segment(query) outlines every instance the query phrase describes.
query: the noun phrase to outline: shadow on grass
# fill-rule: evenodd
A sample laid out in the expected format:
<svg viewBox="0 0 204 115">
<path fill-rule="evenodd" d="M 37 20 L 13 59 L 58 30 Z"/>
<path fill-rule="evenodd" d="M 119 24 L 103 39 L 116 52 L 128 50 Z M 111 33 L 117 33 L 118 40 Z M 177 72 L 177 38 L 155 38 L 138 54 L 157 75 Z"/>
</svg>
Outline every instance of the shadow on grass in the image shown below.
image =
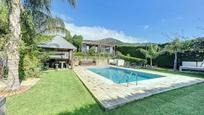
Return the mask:
<svg viewBox="0 0 204 115">
<path fill-rule="evenodd" d="M 87 105 L 80 108 L 73 110 L 75 111 L 69 112 L 65 112 L 67 111 L 59 113 L 56 115 L 104 115 L 104 111 L 100 108 L 98 104 L 93 104 L 91 105 Z"/>
<path fill-rule="evenodd" d="M 145 98 L 140 100 L 134 101 L 123 106 L 107 112 L 103 111 L 97 103 L 89 105 L 84 106 L 80 108 L 78 108 L 70 112 L 67 111 L 58 113 L 57 115 L 136 115 L 134 114 L 141 115 L 167 115 L 172 114 L 170 115 L 187 114 L 195 114 L 202 115 L 199 113 L 203 113 L 203 105 L 200 101 L 204 98 L 200 95 L 203 95 L 203 90 L 204 84 L 202 83 L 200 84 L 194 85 L 190 87 L 181 88 L 176 90 L 173 90 L 168 92 L 155 95 Z"/>
</svg>

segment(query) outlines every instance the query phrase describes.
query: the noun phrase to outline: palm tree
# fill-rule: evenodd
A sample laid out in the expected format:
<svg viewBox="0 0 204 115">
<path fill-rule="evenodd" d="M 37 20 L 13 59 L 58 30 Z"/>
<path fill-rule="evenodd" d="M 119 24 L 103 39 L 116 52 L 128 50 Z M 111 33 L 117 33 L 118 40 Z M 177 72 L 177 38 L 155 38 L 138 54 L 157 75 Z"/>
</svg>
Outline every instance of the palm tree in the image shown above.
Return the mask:
<svg viewBox="0 0 204 115">
<path fill-rule="evenodd" d="M 184 51 L 184 45 L 180 40 L 179 38 L 175 38 L 170 44 L 165 46 L 165 50 L 169 52 L 174 54 L 174 61 L 173 70 L 176 71 L 177 69 L 177 64 L 178 56 L 178 52 L 180 52 Z"/>
<path fill-rule="evenodd" d="M 21 0 L 6 0 L 7 4 L 8 2 L 9 10 L 9 23 L 10 39 L 8 40 L 7 49 L 7 55 L 8 61 L 7 59 L 8 73 L 8 82 L 9 80 L 8 86 L 11 90 L 15 90 L 19 88 L 20 84 L 19 79 L 18 64 L 19 66 L 19 43 L 21 39 L 21 34 L 20 15 L 23 8 L 24 8 L 32 12 L 34 19 L 36 22 L 36 27 L 37 25 L 39 26 L 41 21 L 42 19 L 38 16 L 41 14 L 47 14 L 48 16 L 51 15 L 50 8 L 52 0 L 24 0 L 22 3 Z M 62 1 L 67 1 L 71 6 L 75 6 L 76 2 L 76 0 L 64 0 Z M 43 17 L 46 21 L 46 17 L 47 16 Z"/>
<path fill-rule="evenodd" d="M 150 66 L 153 67 L 153 59 L 155 59 L 161 52 L 158 46 L 159 45 L 153 45 L 151 44 L 146 50 L 144 49 L 139 49 L 141 53 L 142 52 L 145 56 L 145 57 L 150 59 Z"/>
</svg>

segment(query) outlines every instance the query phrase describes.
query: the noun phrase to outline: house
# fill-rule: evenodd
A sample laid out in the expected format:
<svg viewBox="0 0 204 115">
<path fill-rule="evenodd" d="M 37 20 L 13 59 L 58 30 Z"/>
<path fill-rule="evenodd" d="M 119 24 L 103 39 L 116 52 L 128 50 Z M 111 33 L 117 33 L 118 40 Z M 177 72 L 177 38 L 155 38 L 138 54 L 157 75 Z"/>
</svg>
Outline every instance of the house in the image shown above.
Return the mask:
<svg viewBox="0 0 204 115">
<path fill-rule="evenodd" d="M 75 49 L 77 48 L 72 45 L 72 44 L 67 41 L 61 36 L 56 36 L 51 40 L 47 42 L 41 43 L 37 46 L 43 49 L 43 51 L 48 52 L 49 56 L 49 59 L 44 63 L 47 67 L 52 68 L 67 68 L 71 67 L 72 69 L 73 65 L 73 51 L 77 50 Z"/>
<path fill-rule="evenodd" d="M 81 51 L 85 53 L 88 52 L 90 51 L 88 50 L 92 47 L 95 47 L 96 48 L 96 52 L 104 52 L 112 54 L 116 53 L 115 52 L 115 45 L 101 43 L 100 41 L 88 40 L 83 40 L 82 45 L 82 50 Z"/>
</svg>

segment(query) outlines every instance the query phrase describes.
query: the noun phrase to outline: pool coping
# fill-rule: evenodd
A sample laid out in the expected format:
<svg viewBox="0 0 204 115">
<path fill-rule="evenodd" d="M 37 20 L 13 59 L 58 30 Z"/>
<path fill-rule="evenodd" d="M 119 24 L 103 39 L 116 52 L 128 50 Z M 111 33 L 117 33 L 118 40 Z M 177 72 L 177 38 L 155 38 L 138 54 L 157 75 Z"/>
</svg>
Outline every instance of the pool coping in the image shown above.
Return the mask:
<svg viewBox="0 0 204 115">
<path fill-rule="evenodd" d="M 156 72 L 141 70 L 137 70 L 129 68 L 124 68 L 122 67 L 110 66 L 113 67 L 125 69 L 142 72 L 151 74 L 154 73 L 158 75 L 164 75 L 165 77 L 158 78 L 146 80 L 138 81 L 138 85 L 135 85 L 135 83 L 129 83 L 128 85 L 122 84 L 118 84 L 114 82 L 87 69 L 88 67 L 85 66 L 81 67 L 74 67 L 74 71 L 78 77 L 83 83 L 96 100 L 105 111 L 107 111 L 121 106 L 127 103 L 147 97 L 152 95 L 157 94 L 175 89 L 200 83 L 204 82 L 204 79 L 185 76 L 181 75 L 177 75 L 166 73 Z M 96 66 L 88 66 L 91 67 L 98 67 Z M 102 66 L 97 66 L 100 67 Z"/>
<path fill-rule="evenodd" d="M 133 70 L 130 68 L 128 68 L 120 67 L 116 66 L 109 65 L 105 67 L 100 67 L 102 68 L 111 67 L 121 69 L 133 71 L 147 74 L 156 75 L 160 77 L 151 78 L 149 79 L 145 79 L 145 81 L 148 80 L 155 79 L 163 77 L 166 77 L 163 75 L 161 75 L 149 73 L 136 70 L 133 69 Z M 93 73 L 101 76 L 104 77 L 104 78 L 109 80 L 113 82 L 114 83 L 122 85 L 127 84 L 127 83 L 119 83 L 115 82 L 110 79 L 105 77 L 105 76 L 98 74 L 88 69 L 93 68 L 95 67 L 91 66 L 91 67 L 87 67 L 88 71 L 92 72 Z M 133 83 L 135 83 L 135 81 L 131 81 L 130 83 L 129 81 L 128 84 Z M 144 81 L 144 80 L 140 80 L 136 82 L 143 81 Z"/>
</svg>

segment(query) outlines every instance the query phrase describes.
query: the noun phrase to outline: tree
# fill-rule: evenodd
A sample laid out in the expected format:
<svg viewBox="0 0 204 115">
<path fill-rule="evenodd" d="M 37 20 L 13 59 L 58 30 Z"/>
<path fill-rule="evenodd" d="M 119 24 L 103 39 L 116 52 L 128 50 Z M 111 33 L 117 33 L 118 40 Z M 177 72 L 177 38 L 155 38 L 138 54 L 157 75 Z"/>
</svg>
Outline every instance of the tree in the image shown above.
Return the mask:
<svg viewBox="0 0 204 115">
<path fill-rule="evenodd" d="M 38 46 L 39 43 L 52 39 L 52 36 L 47 36 L 43 34 L 36 32 L 31 13 L 28 11 L 26 10 L 21 13 L 21 40 L 19 48 L 20 55 L 19 68 L 19 76 L 20 80 L 26 79 L 28 77 L 39 77 L 40 69 L 42 67 L 42 63 L 44 59 L 47 59 L 47 54 L 48 53 L 39 51 L 41 50 Z M 43 25 L 42 27 L 44 28 Z M 50 29 L 51 31 L 51 28 Z"/>
<path fill-rule="evenodd" d="M 89 49 L 89 54 L 92 56 L 96 54 L 96 48 L 97 47 L 93 46 Z"/>
<path fill-rule="evenodd" d="M 145 57 L 150 59 L 150 66 L 153 67 L 153 59 L 155 59 L 161 52 L 158 46 L 159 45 L 153 45 L 151 44 L 146 50 L 144 49 L 139 49 L 139 51 L 143 53 L 145 56 Z"/>
<path fill-rule="evenodd" d="M 81 51 L 83 38 L 81 35 L 74 35 L 72 38 L 69 34 L 65 36 L 65 39 L 71 43 L 75 46 L 77 47 L 77 51 L 80 52 Z"/>
<path fill-rule="evenodd" d="M 8 2 L 9 10 L 9 33 L 10 37 L 7 44 L 7 54 L 8 62 L 7 60 L 8 72 L 8 78 L 9 84 L 8 82 L 8 87 L 12 90 L 18 89 L 20 85 L 19 78 L 19 71 L 18 73 L 19 67 L 18 69 L 19 61 L 19 45 L 21 38 L 21 33 L 20 16 L 22 9 L 25 8 L 29 10 L 33 15 L 34 19 L 36 22 L 36 27 L 38 24 L 38 26 L 40 25 L 38 21 L 41 20 L 40 17 L 37 17 L 38 14 L 47 14 L 48 16 L 51 15 L 50 9 L 51 3 L 52 0 L 25 0 L 22 2 L 19 0 L 6 0 L 7 4 Z M 76 1 L 74 0 L 66 0 L 71 6 L 75 6 Z"/>
<path fill-rule="evenodd" d="M 170 44 L 165 46 L 165 50 L 169 52 L 174 54 L 174 63 L 173 70 L 176 71 L 177 69 L 177 64 L 178 56 L 178 52 L 181 52 L 185 50 L 183 49 L 187 49 L 185 48 L 189 45 L 184 45 L 185 44 L 181 42 L 179 38 L 175 38 Z M 187 46 L 185 47 L 183 46 Z"/>
<path fill-rule="evenodd" d="M 33 26 L 37 29 L 35 31 L 39 33 L 53 36 L 58 35 L 69 35 L 70 33 L 66 28 L 63 20 L 59 18 L 55 17 L 54 18 L 52 17 L 47 17 L 46 21 L 40 26 L 39 27 L 35 25 Z M 34 22 L 35 17 L 33 20 Z"/>
<path fill-rule="evenodd" d="M 193 40 L 188 40 L 184 41 L 184 47 L 190 51 L 201 51 L 202 52 L 204 48 L 204 38 L 200 37 L 201 38 L 191 39 Z"/>
</svg>

